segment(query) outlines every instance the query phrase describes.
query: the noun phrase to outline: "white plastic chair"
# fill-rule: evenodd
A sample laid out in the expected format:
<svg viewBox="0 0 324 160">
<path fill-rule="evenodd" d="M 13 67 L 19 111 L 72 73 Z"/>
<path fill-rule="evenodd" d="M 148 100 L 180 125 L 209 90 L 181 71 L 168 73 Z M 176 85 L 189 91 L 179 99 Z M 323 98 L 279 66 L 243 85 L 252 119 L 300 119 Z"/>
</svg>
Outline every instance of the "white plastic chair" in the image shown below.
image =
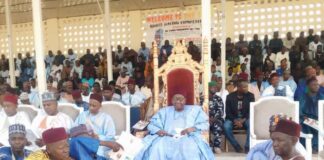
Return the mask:
<svg viewBox="0 0 324 160">
<path fill-rule="evenodd" d="M 281 113 L 286 115 L 293 118 L 291 119 L 299 124 L 299 102 L 291 100 L 285 97 L 272 96 L 270 97 L 265 97 L 261 98 L 256 102 L 251 102 L 250 109 L 250 149 L 257 144 L 265 141 L 270 139 L 269 126 L 270 125 L 269 120 L 272 115 L 279 114 Z M 301 133 L 301 137 L 306 138 L 306 143 L 307 159 L 311 159 L 312 155 L 312 147 L 311 143 L 312 135 L 310 134 L 305 134 Z"/>
<path fill-rule="evenodd" d="M 66 115 L 70 116 L 70 117 L 73 121 L 77 118 L 79 114 L 83 112 L 83 108 L 79 107 L 78 108 L 75 104 L 69 103 L 58 103 L 58 108 L 59 112 L 65 113 Z"/>
<path fill-rule="evenodd" d="M 112 118 L 114 122 L 116 129 L 116 134 L 117 136 L 121 134 L 124 131 L 128 133 L 130 133 L 130 127 L 131 129 L 130 122 L 130 106 L 125 105 L 119 102 L 110 101 L 108 102 L 102 102 L 102 106 L 100 110 L 100 112 L 103 112 L 110 115 Z"/>
<path fill-rule="evenodd" d="M 25 112 L 27 114 L 31 121 L 33 121 L 33 120 L 38 114 L 40 110 L 32 105 L 20 104 L 19 103 L 17 110 L 19 112 Z"/>
<path fill-rule="evenodd" d="M 323 140 L 324 136 L 324 100 L 320 100 L 318 103 L 318 130 L 319 128 L 318 133 L 319 137 L 318 138 L 318 149 L 319 153 L 323 151 L 324 149 L 323 147 L 324 143 L 324 138 Z"/>
</svg>

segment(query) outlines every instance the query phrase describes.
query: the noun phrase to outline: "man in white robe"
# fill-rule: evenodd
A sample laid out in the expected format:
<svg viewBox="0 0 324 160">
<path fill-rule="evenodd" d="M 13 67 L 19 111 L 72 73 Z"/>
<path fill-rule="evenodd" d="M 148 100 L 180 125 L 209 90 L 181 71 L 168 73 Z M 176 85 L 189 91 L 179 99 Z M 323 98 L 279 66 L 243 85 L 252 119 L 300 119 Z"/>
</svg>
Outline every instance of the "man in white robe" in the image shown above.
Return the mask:
<svg viewBox="0 0 324 160">
<path fill-rule="evenodd" d="M 89 110 L 81 113 L 77 118 L 75 122 L 74 126 L 77 126 L 81 124 L 87 124 L 85 125 L 90 126 L 94 133 L 98 138 L 99 140 L 104 141 L 113 141 L 115 137 L 115 126 L 111 116 L 105 113 L 101 112 L 100 111 L 102 100 L 103 99 L 102 95 L 96 94 L 90 94 Z M 100 146 L 98 150 L 97 155 L 104 157 L 106 157 L 107 154 L 110 149 L 111 148 Z"/>
<path fill-rule="evenodd" d="M 143 110 L 141 111 L 141 106 L 144 102 L 146 99 L 145 95 L 141 92 L 140 91 L 136 91 L 135 86 L 135 80 L 133 79 L 129 79 L 127 83 L 127 86 L 128 90 L 126 93 L 122 94 L 122 102 L 127 105 L 131 107 L 131 118 L 130 116 L 131 122 L 131 126 L 135 125 L 140 119 L 141 112 L 142 112 L 143 115 Z"/>
<path fill-rule="evenodd" d="M 18 123 L 23 125 L 26 126 L 26 130 L 27 128 L 31 128 L 31 121 L 27 114 L 24 112 L 18 112 L 17 109 L 18 101 L 18 97 L 15 95 L 6 94 L 3 99 L 3 103 L 2 107 L 3 109 L 0 113 L 0 146 L 4 145 L 5 146 L 10 146 L 8 141 L 9 137 L 8 136 L 9 126 Z"/>
<path fill-rule="evenodd" d="M 32 126 L 33 127 L 36 134 L 40 137 L 45 130 L 52 128 L 57 128 L 61 127 L 66 128 L 64 129 L 68 131 L 71 128 L 73 124 L 73 120 L 67 115 L 58 111 L 57 101 L 54 93 L 50 92 L 46 92 L 42 94 L 43 107 L 43 111 L 42 111 L 37 115 L 33 121 Z M 39 143 L 41 142 L 36 142 Z"/>
<path fill-rule="evenodd" d="M 269 80 L 271 84 L 272 85 L 268 86 L 264 91 L 263 90 L 262 97 L 273 96 L 279 96 L 286 97 L 290 99 L 293 99 L 294 94 L 291 89 L 288 85 L 282 86 L 283 85 L 279 85 L 279 75 L 277 73 L 273 73 L 272 75 L 271 73 Z"/>
</svg>

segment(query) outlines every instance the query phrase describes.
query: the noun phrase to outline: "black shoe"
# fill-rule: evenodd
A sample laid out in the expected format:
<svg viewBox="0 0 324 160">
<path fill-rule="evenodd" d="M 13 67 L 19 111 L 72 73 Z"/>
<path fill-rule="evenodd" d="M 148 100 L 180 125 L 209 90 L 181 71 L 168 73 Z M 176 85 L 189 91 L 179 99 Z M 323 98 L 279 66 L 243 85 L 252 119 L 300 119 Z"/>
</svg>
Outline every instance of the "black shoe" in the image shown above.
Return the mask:
<svg viewBox="0 0 324 160">
<path fill-rule="evenodd" d="M 234 146 L 235 152 L 240 153 L 244 152 L 243 151 L 243 149 L 238 145 L 239 146 Z"/>
<path fill-rule="evenodd" d="M 245 151 L 244 149 L 245 153 L 246 155 L 249 151 L 249 147 L 245 147 Z"/>
</svg>

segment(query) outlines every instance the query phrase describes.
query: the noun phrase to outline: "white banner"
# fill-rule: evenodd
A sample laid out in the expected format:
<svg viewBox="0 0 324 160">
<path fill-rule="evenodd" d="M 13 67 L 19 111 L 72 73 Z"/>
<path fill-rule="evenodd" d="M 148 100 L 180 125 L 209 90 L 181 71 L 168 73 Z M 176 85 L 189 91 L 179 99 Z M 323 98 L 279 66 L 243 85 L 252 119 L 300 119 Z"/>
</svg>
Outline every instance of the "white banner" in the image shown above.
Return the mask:
<svg viewBox="0 0 324 160">
<path fill-rule="evenodd" d="M 171 44 L 175 41 L 182 40 L 184 39 L 186 42 L 193 41 L 197 46 L 201 46 L 201 21 L 200 12 L 196 12 L 192 11 L 193 12 L 175 13 L 165 14 L 154 16 L 150 16 L 146 18 L 146 35 L 145 39 L 147 43 L 151 43 L 155 40 L 157 43 L 158 47 L 161 47 L 164 43 L 165 40 L 169 40 Z"/>
</svg>

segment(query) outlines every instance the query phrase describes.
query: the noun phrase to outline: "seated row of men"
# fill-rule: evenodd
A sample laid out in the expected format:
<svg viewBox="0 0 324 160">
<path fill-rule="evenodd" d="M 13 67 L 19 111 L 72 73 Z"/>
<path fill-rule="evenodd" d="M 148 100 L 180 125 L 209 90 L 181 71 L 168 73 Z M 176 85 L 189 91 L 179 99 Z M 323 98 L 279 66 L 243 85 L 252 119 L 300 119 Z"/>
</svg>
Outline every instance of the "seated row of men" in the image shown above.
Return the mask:
<svg viewBox="0 0 324 160">
<path fill-rule="evenodd" d="M 13 148 L 4 147 L 0 149 L 0 156 L 18 157 L 14 159 L 41 160 L 51 159 L 55 160 L 60 159 L 82 159 L 86 157 L 93 157 L 106 159 L 108 150 L 118 151 L 122 146 L 114 142 L 115 134 L 115 129 L 113 121 L 108 114 L 99 112 L 101 105 L 102 97 L 95 94 L 90 95 L 90 104 L 89 111 L 83 112 L 71 126 L 76 126 L 73 128 L 68 128 L 67 123 L 71 123 L 59 117 L 63 117 L 64 113 L 59 113 L 57 109 L 57 103 L 53 93 L 44 93 L 43 96 L 44 111 L 47 115 L 38 123 L 33 121 L 33 125 L 24 122 L 28 117 L 21 121 L 24 115 L 20 112 L 17 112 L 17 98 L 13 95 L 5 95 L 3 108 L 5 115 L 3 120 L 8 127 L 7 135 L 9 140 L 9 145 Z M 163 108 L 153 116 L 148 127 L 149 134 L 143 140 L 145 145 L 134 159 L 143 160 L 155 159 L 159 160 L 166 159 L 190 159 L 211 160 L 215 158 L 209 145 L 203 140 L 202 133 L 210 128 L 209 119 L 201 107 L 185 105 L 186 101 L 183 95 L 176 94 L 173 98 L 173 106 Z M 283 121 L 271 133 L 275 153 L 285 159 L 287 158 L 296 160 L 303 159 L 302 154 L 294 150 L 283 150 L 280 142 L 284 139 L 292 148 L 297 143 L 301 126 L 291 121 Z M 46 150 L 42 150 L 31 153 L 28 157 L 29 151 L 24 151 L 24 146 L 32 144 L 26 138 L 28 130 L 37 129 L 41 136 L 36 142 L 38 146 L 46 146 Z M 294 138 L 283 138 L 291 135 Z M 287 124 L 291 127 L 287 129 Z M 68 139 L 67 131 L 70 137 Z"/>
</svg>

